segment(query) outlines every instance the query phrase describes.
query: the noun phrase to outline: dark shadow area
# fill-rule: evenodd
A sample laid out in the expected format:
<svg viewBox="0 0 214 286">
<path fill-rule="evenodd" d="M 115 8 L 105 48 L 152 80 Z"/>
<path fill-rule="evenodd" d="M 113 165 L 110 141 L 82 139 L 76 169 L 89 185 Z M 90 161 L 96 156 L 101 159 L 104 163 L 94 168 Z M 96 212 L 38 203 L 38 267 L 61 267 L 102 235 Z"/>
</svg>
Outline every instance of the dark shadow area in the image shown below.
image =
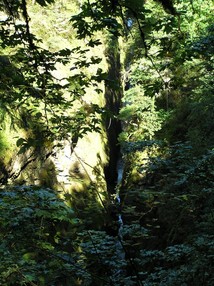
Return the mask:
<svg viewBox="0 0 214 286">
<path fill-rule="evenodd" d="M 121 133 L 122 129 L 120 120 L 117 119 L 121 105 L 121 101 L 122 93 L 120 73 L 121 72 L 120 55 L 118 41 L 118 39 L 112 35 L 109 38 L 111 48 L 106 49 L 106 56 L 108 64 L 108 77 L 106 81 L 105 89 L 105 93 L 106 107 L 109 112 L 109 116 L 106 120 L 105 124 L 108 141 L 108 148 L 106 152 L 109 156 L 109 161 L 108 165 L 104 168 L 107 185 L 108 191 L 110 193 L 114 193 L 117 180 L 117 164 L 119 157 L 120 151 L 120 147 L 118 141 L 118 135 Z"/>
<path fill-rule="evenodd" d="M 206 260 L 210 272 L 212 261 L 207 256 L 206 252 L 210 253 L 208 245 L 213 238 L 213 220 L 210 216 L 210 211 L 214 206 L 213 185 L 214 179 L 213 172 L 214 156 L 213 151 L 209 151 L 197 157 L 193 155 L 193 151 L 189 144 L 180 142 L 162 149 L 162 153 L 149 158 L 150 162 L 146 167 L 138 163 L 138 171 L 144 175 L 137 181 L 132 181 L 131 175 L 127 180 L 122 189 L 122 215 L 124 223 L 124 240 L 128 252 L 133 260 L 136 257 L 143 262 L 143 268 L 146 273 L 145 277 L 149 277 L 155 273 L 160 273 L 157 267 L 161 267 L 165 273 L 170 272 L 172 268 L 183 272 L 188 285 L 202 285 L 203 281 L 210 280 L 211 275 L 205 278 L 203 274 L 204 269 L 197 257 Z M 190 277 L 184 267 L 192 266 L 193 260 L 195 265 L 194 272 L 194 278 Z M 141 270 L 141 263 L 137 264 L 138 269 Z"/>
<path fill-rule="evenodd" d="M 97 156 L 99 161 L 96 166 L 93 167 L 93 172 L 96 176 L 94 180 L 89 177 L 90 175 L 86 172 L 78 161 L 73 165 L 69 172 L 70 177 L 74 183 L 70 192 L 65 194 L 66 200 L 69 204 L 75 211 L 77 215 L 81 220 L 86 218 L 85 224 L 88 229 L 102 229 L 105 224 L 106 219 L 107 215 L 108 195 L 106 189 L 105 182 L 102 174 L 100 170 L 102 169 L 102 164 L 98 154 Z M 75 189 L 75 181 L 77 185 Z"/>
</svg>

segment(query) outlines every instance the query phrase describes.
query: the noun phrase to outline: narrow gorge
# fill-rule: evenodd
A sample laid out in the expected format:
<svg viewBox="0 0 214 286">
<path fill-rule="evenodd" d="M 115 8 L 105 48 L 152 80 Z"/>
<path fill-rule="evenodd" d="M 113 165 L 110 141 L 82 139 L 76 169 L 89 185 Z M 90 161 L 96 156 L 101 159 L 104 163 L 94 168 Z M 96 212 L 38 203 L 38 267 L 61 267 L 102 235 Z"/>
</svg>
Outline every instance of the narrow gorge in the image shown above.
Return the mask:
<svg viewBox="0 0 214 286">
<path fill-rule="evenodd" d="M 34 0 L 0 0 L 0 258 L 0 286 L 158 286 L 213 286 L 214 242 L 214 134 L 213 57 L 214 51 L 213 0 L 187 0 L 116 0 Z"/>
</svg>

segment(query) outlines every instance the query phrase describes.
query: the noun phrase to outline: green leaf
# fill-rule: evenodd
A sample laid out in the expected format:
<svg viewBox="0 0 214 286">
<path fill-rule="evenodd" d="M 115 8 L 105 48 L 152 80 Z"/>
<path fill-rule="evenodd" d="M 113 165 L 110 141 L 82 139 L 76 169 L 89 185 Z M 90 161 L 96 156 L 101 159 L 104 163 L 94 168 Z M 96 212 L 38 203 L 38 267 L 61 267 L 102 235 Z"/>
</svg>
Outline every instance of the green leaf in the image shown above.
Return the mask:
<svg viewBox="0 0 214 286">
<path fill-rule="evenodd" d="M 23 138 L 19 138 L 16 142 L 16 146 L 19 147 L 22 145 L 23 145 L 24 141 L 25 142 L 27 141 Z"/>
</svg>

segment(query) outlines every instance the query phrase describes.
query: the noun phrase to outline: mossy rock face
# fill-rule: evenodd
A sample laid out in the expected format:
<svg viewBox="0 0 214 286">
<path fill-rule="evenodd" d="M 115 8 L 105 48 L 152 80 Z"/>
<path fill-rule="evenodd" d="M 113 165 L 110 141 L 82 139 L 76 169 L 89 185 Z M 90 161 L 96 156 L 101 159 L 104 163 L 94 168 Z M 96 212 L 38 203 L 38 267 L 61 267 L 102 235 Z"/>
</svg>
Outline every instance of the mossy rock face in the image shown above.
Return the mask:
<svg viewBox="0 0 214 286">
<path fill-rule="evenodd" d="M 50 188 L 70 193 L 74 191 L 78 192 L 87 190 L 92 184 L 95 184 L 100 192 L 105 192 L 106 188 L 103 171 L 104 164 L 107 164 L 107 157 L 105 153 L 105 138 L 104 141 L 101 134 L 94 133 L 87 136 L 79 141 L 73 151 L 69 142 L 65 141 L 62 147 L 58 148 L 45 144 L 39 148 L 31 149 L 33 148 L 28 149 L 22 154 L 18 154 L 17 148 L 11 153 L 7 160 L 7 165 L 4 160 L 4 157 L 0 158 L 0 164 L 1 174 L 0 179 L 2 183 L 6 184 L 8 180 L 12 184 L 36 185 Z"/>
<path fill-rule="evenodd" d="M 56 189 L 57 189 L 57 180 L 55 167 L 53 163 L 49 158 L 46 160 L 43 159 L 38 157 L 33 161 L 28 164 L 25 169 L 22 170 L 17 178 L 16 177 L 15 183 L 18 184 L 36 185 L 49 188 Z"/>
</svg>

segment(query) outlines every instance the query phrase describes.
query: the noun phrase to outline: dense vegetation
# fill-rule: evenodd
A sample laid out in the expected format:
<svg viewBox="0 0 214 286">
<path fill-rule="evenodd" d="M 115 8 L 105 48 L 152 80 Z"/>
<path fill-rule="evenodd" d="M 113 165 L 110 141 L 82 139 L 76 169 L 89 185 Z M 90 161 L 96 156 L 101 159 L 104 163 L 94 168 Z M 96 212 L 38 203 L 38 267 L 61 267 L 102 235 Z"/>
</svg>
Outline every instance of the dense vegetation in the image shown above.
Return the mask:
<svg viewBox="0 0 214 286">
<path fill-rule="evenodd" d="M 0 23 L 0 95 L 0 112 L 2 124 L 0 132 L 0 180 L 2 187 L 0 191 L 0 284 L 4 286 L 27 285 L 143 285 L 147 286 L 214 285 L 213 265 L 214 261 L 214 194 L 214 140 L 213 125 L 214 109 L 213 82 L 214 26 L 212 17 L 214 6 L 211 0 L 178 0 L 156 1 L 124 0 L 76 1 L 69 3 L 57 0 L 15 1 L 2 0 L 1 4 Z M 40 172 L 39 184 L 16 180 L 25 167 L 40 157 L 46 160 L 63 148 L 67 139 L 73 153 L 81 138 L 96 133 L 108 140 L 106 152 L 109 157 L 109 167 L 100 159 L 100 164 L 93 166 L 94 181 L 85 169 L 84 177 L 74 165 L 75 177 L 87 183 L 80 192 L 76 188 L 66 193 L 57 187 L 55 169 L 52 162 L 51 169 Z M 124 168 L 122 180 L 116 185 L 115 163 L 122 153 Z M 9 170 L 15 154 L 24 162 L 18 174 Z M 43 25 L 48 28 L 48 40 Z M 33 168 L 40 169 L 38 163 Z M 36 18 L 41 15 L 41 22 Z"/>
</svg>

